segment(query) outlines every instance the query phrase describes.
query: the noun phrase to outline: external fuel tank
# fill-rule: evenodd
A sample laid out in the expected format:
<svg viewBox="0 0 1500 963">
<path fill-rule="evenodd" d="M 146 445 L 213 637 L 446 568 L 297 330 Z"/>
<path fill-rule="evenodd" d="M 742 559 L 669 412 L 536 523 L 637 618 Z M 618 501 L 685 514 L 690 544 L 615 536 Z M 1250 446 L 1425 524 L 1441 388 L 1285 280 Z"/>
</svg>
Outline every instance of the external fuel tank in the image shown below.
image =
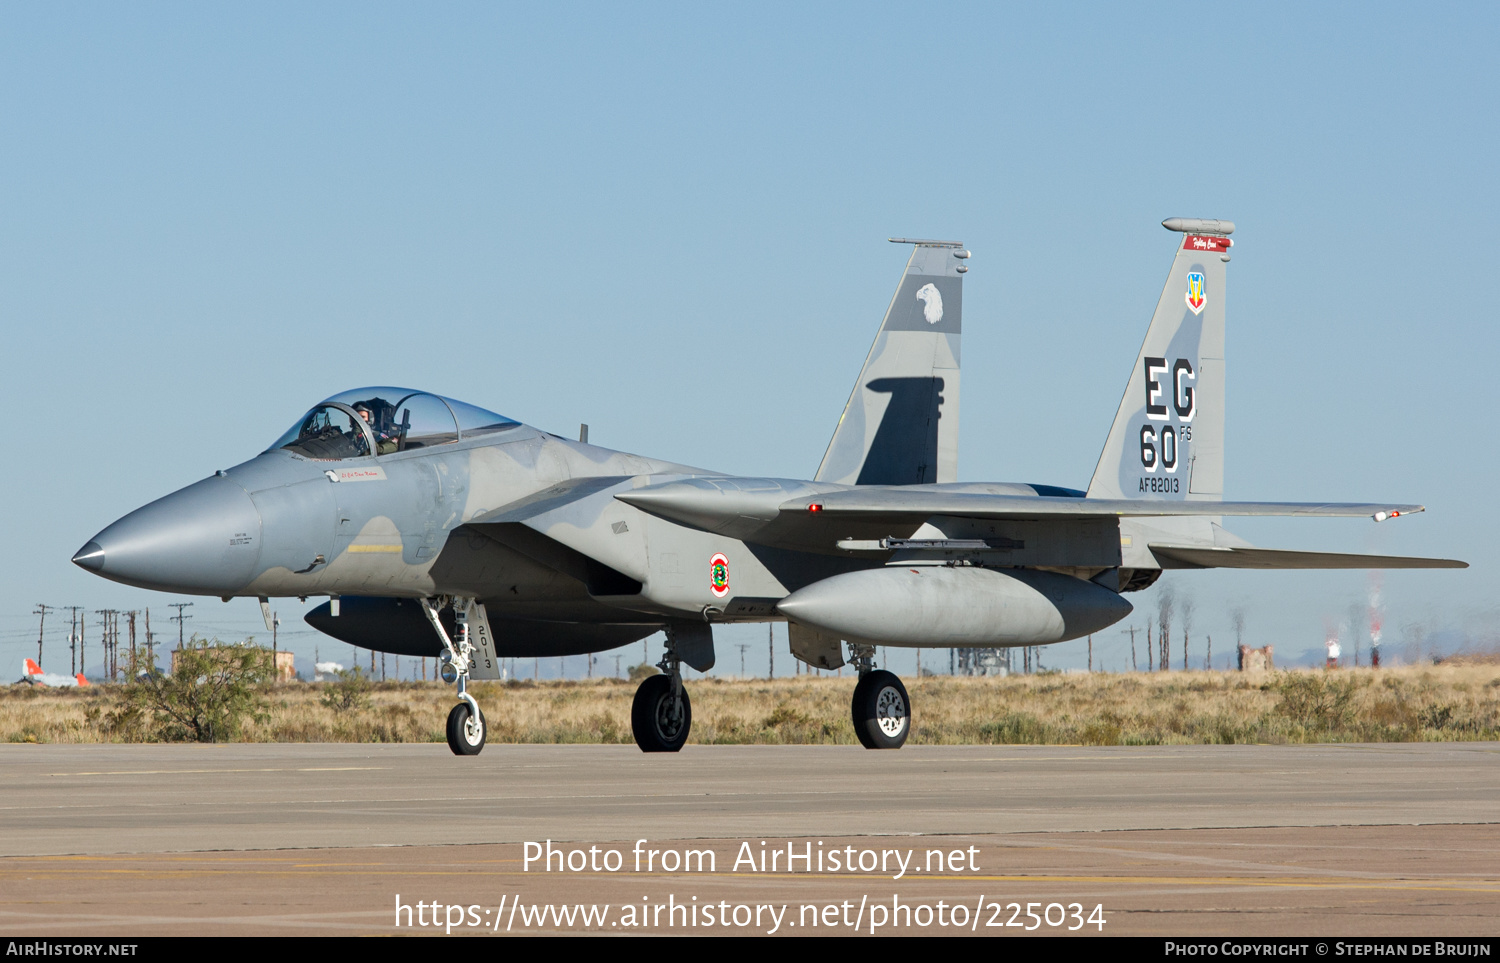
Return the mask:
<svg viewBox="0 0 1500 963">
<path fill-rule="evenodd" d="M 1102 630 L 1127 616 L 1134 607 L 1110 589 L 1066 575 L 1034 570 L 935 565 L 896 565 L 838 575 L 804 587 L 779 602 L 778 611 L 796 622 L 849 641 L 890 646 L 931 647 L 994 647 L 1039 645 L 1069 640 Z"/>
</svg>

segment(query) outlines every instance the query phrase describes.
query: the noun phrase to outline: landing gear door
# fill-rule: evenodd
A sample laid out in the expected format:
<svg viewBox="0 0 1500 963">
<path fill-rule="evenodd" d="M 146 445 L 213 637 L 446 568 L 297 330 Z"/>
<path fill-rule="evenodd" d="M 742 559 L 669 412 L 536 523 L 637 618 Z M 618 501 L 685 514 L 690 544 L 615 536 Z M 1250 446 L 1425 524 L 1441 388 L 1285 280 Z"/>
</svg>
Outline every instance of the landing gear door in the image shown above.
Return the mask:
<svg viewBox="0 0 1500 963">
<path fill-rule="evenodd" d="M 469 631 L 469 640 L 474 649 L 471 656 L 470 678 L 474 680 L 497 680 L 501 678 L 501 669 L 500 660 L 497 655 L 494 637 L 484 604 L 471 600 L 466 605 L 467 622 Z"/>
<path fill-rule="evenodd" d="M 788 621 L 790 652 L 801 661 L 813 667 L 828 670 L 837 669 L 846 663 L 839 637 L 824 634 L 795 622 Z"/>
</svg>

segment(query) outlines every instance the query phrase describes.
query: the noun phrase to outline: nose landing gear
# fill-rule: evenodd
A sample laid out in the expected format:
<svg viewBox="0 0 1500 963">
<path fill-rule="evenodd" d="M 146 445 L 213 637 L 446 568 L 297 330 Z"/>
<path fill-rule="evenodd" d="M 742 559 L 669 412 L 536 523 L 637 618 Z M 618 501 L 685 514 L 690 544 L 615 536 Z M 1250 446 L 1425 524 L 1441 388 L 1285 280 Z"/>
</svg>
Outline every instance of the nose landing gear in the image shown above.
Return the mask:
<svg viewBox="0 0 1500 963">
<path fill-rule="evenodd" d="M 421 604 L 424 612 L 445 646 L 440 654 L 439 674 L 443 681 L 457 685 L 457 694 L 461 702 L 451 710 L 446 723 L 446 740 L 454 755 L 477 755 L 484 747 L 487 734 L 486 720 L 476 700 L 466 689 L 474 662 L 475 647 L 471 641 L 468 622 L 469 600 L 453 599 L 456 640 L 449 637 L 438 616 L 442 599 L 436 606 L 430 599 L 422 599 Z"/>
</svg>

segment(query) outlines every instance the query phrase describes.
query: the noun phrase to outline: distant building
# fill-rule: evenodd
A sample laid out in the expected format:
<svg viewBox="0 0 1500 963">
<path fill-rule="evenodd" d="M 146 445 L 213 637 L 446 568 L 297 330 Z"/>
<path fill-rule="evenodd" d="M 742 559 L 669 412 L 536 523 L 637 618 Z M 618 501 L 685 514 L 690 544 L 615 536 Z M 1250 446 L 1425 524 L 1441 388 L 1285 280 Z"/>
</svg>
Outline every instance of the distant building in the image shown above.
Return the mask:
<svg viewBox="0 0 1500 963">
<path fill-rule="evenodd" d="M 287 682 L 296 681 L 295 658 L 292 652 L 277 649 L 274 653 L 275 665 L 275 682 Z"/>
<path fill-rule="evenodd" d="M 1254 672 L 1275 669 L 1272 656 L 1273 646 L 1269 645 L 1259 648 L 1253 648 L 1240 644 L 1239 649 L 1239 658 L 1238 667 L 1240 671 Z"/>
</svg>

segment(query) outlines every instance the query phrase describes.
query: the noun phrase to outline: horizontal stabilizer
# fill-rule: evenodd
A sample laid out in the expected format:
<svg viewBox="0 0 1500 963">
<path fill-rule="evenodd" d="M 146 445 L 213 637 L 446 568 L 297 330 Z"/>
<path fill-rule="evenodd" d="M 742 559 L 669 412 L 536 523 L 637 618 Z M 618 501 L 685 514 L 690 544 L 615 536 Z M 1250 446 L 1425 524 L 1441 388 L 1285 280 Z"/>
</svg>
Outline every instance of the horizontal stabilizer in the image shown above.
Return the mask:
<svg viewBox="0 0 1500 963">
<path fill-rule="evenodd" d="M 1467 562 L 1448 559 L 1318 552 L 1258 548 L 1181 546 L 1150 544 L 1150 550 L 1165 568 L 1312 569 L 1413 569 L 1468 568 Z"/>
</svg>

